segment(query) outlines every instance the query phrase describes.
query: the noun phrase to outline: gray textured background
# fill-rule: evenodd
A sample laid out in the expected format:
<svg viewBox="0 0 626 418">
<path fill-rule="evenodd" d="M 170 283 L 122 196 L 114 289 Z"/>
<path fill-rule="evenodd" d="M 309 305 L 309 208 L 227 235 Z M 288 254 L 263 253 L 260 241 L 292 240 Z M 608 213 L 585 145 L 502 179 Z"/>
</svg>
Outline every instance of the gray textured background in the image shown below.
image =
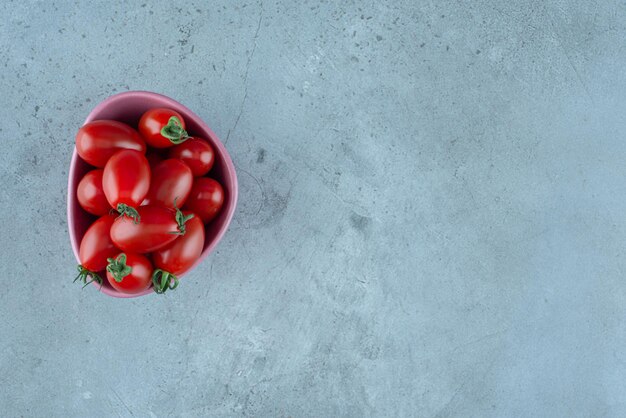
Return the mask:
<svg viewBox="0 0 626 418">
<path fill-rule="evenodd" d="M 0 293 L 0 409 L 3 416 L 91 417 L 222 416 L 617 417 L 626 416 L 626 184 L 626 3 L 622 1 L 501 1 L 291 2 L 122 2 L 4 1 L 0 6 L 0 138 L 1 265 L 3 284 Z M 76 266 L 69 244 L 65 210 L 67 169 L 77 128 L 96 103 L 114 93 L 131 89 L 153 90 L 175 98 L 203 117 L 227 145 L 240 175 L 240 204 L 231 228 L 217 250 L 170 295 L 120 301 L 72 284 Z"/>
</svg>

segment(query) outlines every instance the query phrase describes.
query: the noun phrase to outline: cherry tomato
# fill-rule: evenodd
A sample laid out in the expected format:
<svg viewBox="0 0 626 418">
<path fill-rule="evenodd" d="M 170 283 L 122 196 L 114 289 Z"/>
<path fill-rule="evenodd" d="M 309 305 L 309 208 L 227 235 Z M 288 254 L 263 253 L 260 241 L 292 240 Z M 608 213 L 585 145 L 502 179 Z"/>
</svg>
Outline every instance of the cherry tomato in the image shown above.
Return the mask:
<svg viewBox="0 0 626 418">
<path fill-rule="evenodd" d="M 74 281 L 81 280 L 85 285 L 94 280 L 102 285 L 102 279 L 97 273 L 105 269 L 108 263 L 107 259 L 116 255 L 119 251 L 113 242 L 110 237 L 110 230 L 116 218 L 114 215 L 106 215 L 101 217 L 92 224 L 86 232 L 81 242 L 79 250 L 79 257 L 81 264 L 78 266 L 79 274 Z M 88 277 L 91 281 L 87 282 Z"/>
<path fill-rule="evenodd" d="M 117 247 L 124 251 L 139 253 L 148 253 L 157 250 L 166 246 L 186 232 L 185 223 L 189 218 L 184 216 L 181 211 L 153 205 L 139 207 L 137 210 L 141 220 L 138 224 L 131 219 L 124 216 L 117 218 L 113 224 L 110 232 L 111 238 Z"/>
<path fill-rule="evenodd" d="M 107 279 L 113 288 L 121 292 L 131 294 L 138 293 L 148 288 L 152 281 L 153 268 L 149 259 L 141 254 L 131 253 L 119 253 L 115 258 L 109 258 L 106 270 Z"/>
<path fill-rule="evenodd" d="M 109 159 L 104 169 L 102 182 L 105 195 L 110 205 L 117 210 L 120 214 L 129 216 L 136 222 L 140 221 L 136 209 L 147 195 L 150 185 L 151 174 L 148 162 L 145 156 L 140 152 L 132 150 L 123 150 L 118 152 Z"/>
<path fill-rule="evenodd" d="M 80 157 L 88 163 L 102 169 L 113 154 L 122 149 L 130 149 L 138 151 L 142 153 L 146 153 L 146 144 L 137 131 L 128 125 L 120 122 L 109 120 L 100 120 L 86 124 L 80 128 L 76 136 L 76 149 Z"/>
<path fill-rule="evenodd" d="M 169 159 L 156 164 L 152 169 L 152 173 L 149 191 L 143 203 L 144 205 L 156 204 L 171 208 L 183 206 L 191 190 L 193 182 L 193 176 L 190 168 L 180 160 L 176 159 Z"/>
<path fill-rule="evenodd" d="M 152 258 L 155 268 L 161 269 L 175 275 L 179 275 L 185 273 L 195 263 L 202 253 L 204 246 L 205 233 L 203 223 L 199 218 L 194 216 L 186 224 L 186 233 L 167 246 L 153 253 Z M 185 215 L 191 215 L 187 212 L 184 212 Z"/>
<path fill-rule="evenodd" d="M 209 172 L 213 166 L 215 157 L 213 149 L 208 142 L 199 138 L 193 137 L 182 143 L 171 148 L 168 154 L 169 158 L 178 158 L 188 165 L 195 177 L 203 176 Z"/>
<path fill-rule="evenodd" d="M 111 209 L 103 190 L 102 184 L 103 170 L 101 169 L 97 169 L 89 172 L 82 178 L 77 188 L 77 197 L 81 207 L 90 213 L 99 216 L 108 214 Z"/>
<path fill-rule="evenodd" d="M 153 108 L 144 113 L 139 122 L 139 131 L 149 145 L 156 148 L 166 148 L 183 142 L 189 138 L 188 134 L 185 130 L 185 123 L 183 117 L 177 112 L 173 110 L 164 108 Z"/>
<path fill-rule="evenodd" d="M 224 201 L 224 192 L 222 186 L 216 181 L 210 178 L 202 177 L 194 180 L 191 192 L 188 197 L 184 208 L 194 213 L 205 223 L 209 222 L 219 213 Z"/>
</svg>

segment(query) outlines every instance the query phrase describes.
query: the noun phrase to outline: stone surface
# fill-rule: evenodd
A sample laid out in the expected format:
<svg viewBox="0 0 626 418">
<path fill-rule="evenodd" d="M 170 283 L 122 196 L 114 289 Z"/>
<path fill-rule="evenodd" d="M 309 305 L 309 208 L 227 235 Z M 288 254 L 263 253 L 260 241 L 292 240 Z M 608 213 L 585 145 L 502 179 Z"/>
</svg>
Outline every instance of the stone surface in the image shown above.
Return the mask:
<svg viewBox="0 0 626 418">
<path fill-rule="evenodd" d="M 4 283 L 0 298 L 0 415 L 68 417 L 102 416 L 421 417 L 622 417 L 626 415 L 626 163 L 626 4 L 622 1 L 444 1 L 346 2 L 4 1 L 0 5 L 0 134 L 4 150 L 0 154 L 1 260 Z M 96 103 L 116 92 L 143 89 L 162 93 L 182 102 L 205 119 L 227 145 L 238 170 L 241 191 L 234 223 L 216 251 L 171 294 L 121 301 L 72 284 L 76 266 L 68 240 L 65 208 L 67 171 L 76 130 Z"/>
</svg>

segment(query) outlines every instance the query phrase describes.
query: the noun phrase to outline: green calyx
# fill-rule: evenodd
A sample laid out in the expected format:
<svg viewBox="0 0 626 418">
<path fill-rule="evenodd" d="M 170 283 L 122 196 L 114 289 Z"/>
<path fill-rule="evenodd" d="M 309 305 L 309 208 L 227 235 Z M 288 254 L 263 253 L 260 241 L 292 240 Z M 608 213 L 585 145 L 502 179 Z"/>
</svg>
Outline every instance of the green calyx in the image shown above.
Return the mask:
<svg viewBox="0 0 626 418">
<path fill-rule="evenodd" d="M 182 126 L 182 124 L 179 118 L 175 116 L 171 116 L 167 124 L 161 130 L 161 135 L 170 140 L 174 144 L 179 144 L 185 141 L 190 138 L 185 130 Z"/>
<path fill-rule="evenodd" d="M 105 270 L 112 275 L 116 282 L 122 282 L 123 278 L 127 276 L 132 272 L 132 268 L 126 264 L 126 256 L 123 252 L 115 258 L 107 258 L 108 264 Z"/>
<path fill-rule="evenodd" d="M 116 209 L 119 214 L 120 217 L 125 215 L 126 216 L 132 219 L 134 224 L 136 224 L 140 223 L 140 216 L 137 210 L 134 208 L 123 203 L 119 203 Z"/>
<path fill-rule="evenodd" d="M 157 294 L 161 294 L 165 293 L 168 289 L 173 290 L 177 287 L 179 283 L 179 279 L 174 275 L 166 271 L 160 269 L 156 269 L 153 273 L 152 278 L 154 289 Z"/>
<path fill-rule="evenodd" d="M 96 273 L 89 270 L 85 268 L 81 265 L 78 265 L 77 268 L 79 273 L 73 282 L 80 281 L 84 283 L 83 288 L 92 282 L 96 282 L 102 286 L 103 281 L 101 277 Z"/>
<path fill-rule="evenodd" d="M 173 234 L 180 235 L 185 235 L 186 231 L 186 222 L 193 218 L 194 216 L 193 214 L 185 215 L 182 212 L 178 207 L 176 202 L 177 198 L 174 201 L 174 208 L 176 212 L 175 217 L 176 223 L 177 221 L 178 231 L 173 231 L 169 233 Z"/>
<path fill-rule="evenodd" d="M 186 232 L 186 228 L 185 223 L 189 220 L 195 216 L 193 214 L 185 215 L 177 208 L 176 209 L 176 216 L 175 218 L 178 225 L 179 233 L 180 235 L 184 235 Z"/>
</svg>

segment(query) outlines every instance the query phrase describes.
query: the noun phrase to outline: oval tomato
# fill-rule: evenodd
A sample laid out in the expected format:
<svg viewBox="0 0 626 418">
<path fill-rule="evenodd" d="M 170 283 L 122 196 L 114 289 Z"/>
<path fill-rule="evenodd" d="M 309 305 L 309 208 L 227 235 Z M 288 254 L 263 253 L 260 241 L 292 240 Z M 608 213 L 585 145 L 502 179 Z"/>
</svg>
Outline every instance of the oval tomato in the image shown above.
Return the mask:
<svg viewBox="0 0 626 418">
<path fill-rule="evenodd" d="M 153 108 L 144 113 L 139 122 L 139 131 L 147 143 L 151 146 L 157 148 L 166 148 L 183 142 L 189 138 L 188 134 L 185 130 L 185 123 L 183 117 L 177 112 L 173 110 L 164 108 Z"/>
<path fill-rule="evenodd" d="M 152 256 L 154 267 L 165 271 L 176 276 L 185 273 L 197 260 L 203 251 L 205 236 L 204 226 L 199 217 L 192 217 L 186 224 L 186 231 L 185 235 L 181 236 L 167 246 L 154 252 Z M 191 215 L 188 212 L 184 212 L 185 215 Z"/>
<path fill-rule="evenodd" d="M 136 209 L 146 196 L 150 186 L 151 175 L 149 165 L 145 156 L 140 152 L 132 150 L 123 150 L 118 152 L 109 159 L 104 169 L 103 176 L 103 189 L 106 197 L 110 205 L 117 210 L 120 214 L 129 216 L 136 222 L 140 221 Z"/>
<path fill-rule="evenodd" d="M 138 293 L 148 288 L 152 281 L 152 276 L 153 270 L 152 265 L 148 258 L 142 255 L 128 252 L 130 253 L 120 253 L 114 258 L 109 258 L 106 270 L 107 279 L 113 288 L 121 292 L 131 294 Z"/>
<path fill-rule="evenodd" d="M 92 224 L 86 232 L 82 239 L 79 250 L 79 258 L 81 263 L 78 267 L 79 274 L 74 281 L 81 280 L 85 285 L 94 280 L 102 285 L 102 279 L 97 273 L 105 269 L 108 263 L 107 259 L 116 255 L 119 251 L 113 242 L 110 237 L 110 230 L 116 218 L 114 215 L 106 215 L 101 217 Z M 92 279 L 87 283 L 87 278 Z"/>
<path fill-rule="evenodd" d="M 103 170 L 101 169 L 97 169 L 89 172 L 82 178 L 77 188 L 77 198 L 82 208 L 88 212 L 95 215 L 100 216 L 107 214 L 111 209 L 103 190 L 102 184 Z"/>
<path fill-rule="evenodd" d="M 208 173 L 211 169 L 214 163 L 215 157 L 213 149 L 208 142 L 200 138 L 192 137 L 183 143 L 175 146 L 168 153 L 169 158 L 177 158 L 183 161 L 191 169 L 192 173 L 195 177 L 199 177 Z"/>
<path fill-rule="evenodd" d="M 224 201 L 224 192 L 222 186 L 216 181 L 210 178 L 202 177 L 194 180 L 191 192 L 188 197 L 184 208 L 194 213 L 205 223 L 209 222 L 219 213 Z"/>
<path fill-rule="evenodd" d="M 182 206 L 185 202 L 191 190 L 193 182 L 193 176 L 190 168 L 180 160 L 174 159 L 168 159 L 157 164 L 152 168 L 152 172 L 150 186 L 148 193 L 143 203 L 144 205 L 156 204 L 171 208 L 178 206 Z"/>
<path fill-rule="evenodd" d="M 152 205 L 148 206 L 142 206 L 137 209 L 138 215 L 142 221 L 136 223 L 124 216 L 117 218 L 113 224 L 110 232 L 111 238 L 115 245 L 123 251 L 142 253 L 148 253 L 157 250 L 166 246 L 186 232 L 185 223 L 189 218 L 184 216 L 179 210 L 173 210 L 161 206 Z"/>
<path fill-rule="evenodd" d="M 79 130 L 76 136 L 76 150 L 80 157 L 88 163 L 92 165 L 100 168 L 104 167 L 110 157 L 118 151 L 124 149 L 130 149 L 138 151 L 142 153 L 146 153 L 146 144 L 137 131 L 128 125 L 117 121 L 107 120 L 98 120 L 84 125 Z"/>
</svg>

